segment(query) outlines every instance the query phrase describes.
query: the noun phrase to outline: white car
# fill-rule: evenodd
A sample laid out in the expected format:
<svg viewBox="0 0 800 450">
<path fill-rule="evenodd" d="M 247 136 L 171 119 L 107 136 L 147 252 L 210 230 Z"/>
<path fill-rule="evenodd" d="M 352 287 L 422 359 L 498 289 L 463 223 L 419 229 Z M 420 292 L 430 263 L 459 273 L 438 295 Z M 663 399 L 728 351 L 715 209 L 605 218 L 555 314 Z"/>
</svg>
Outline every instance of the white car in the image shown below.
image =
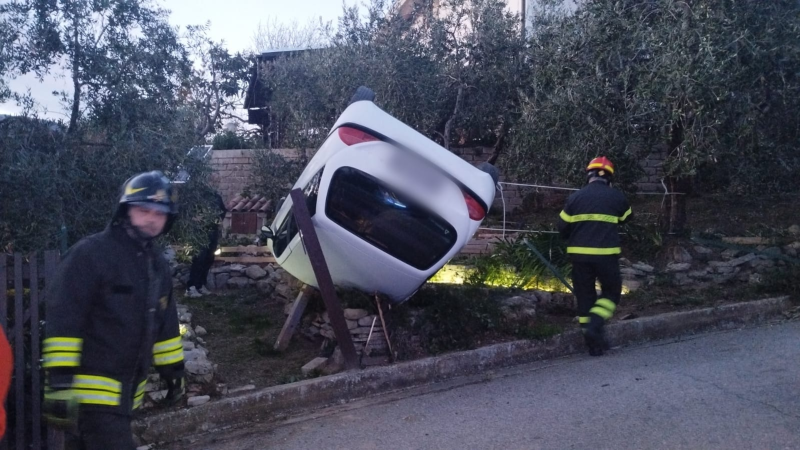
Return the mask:
<svg viewBox="0 0 800 450">
<path fill-rule="evenodd" d="M 481 170 L 473 166 L 377 107 L 372 101 L 374 94 L 363 86 L 356 93 L 351 104 L 338 119 L 327 138 L 308 164 L 293 187 L 303 189 L 333 282 L 338 286 L 355 288 L 368 293 L 380 292 L 396 303 L 404 301 L 413 294 L 469 241 L 478 228 L 494 199 L 497 171 L 486 162 Z M 302 282 L 317 287 L 317 281 L 294 220 L 292 199 L 288 197 L 280 206 L 267 233 L 270 248 L 278 264 Z"/>
</svg>

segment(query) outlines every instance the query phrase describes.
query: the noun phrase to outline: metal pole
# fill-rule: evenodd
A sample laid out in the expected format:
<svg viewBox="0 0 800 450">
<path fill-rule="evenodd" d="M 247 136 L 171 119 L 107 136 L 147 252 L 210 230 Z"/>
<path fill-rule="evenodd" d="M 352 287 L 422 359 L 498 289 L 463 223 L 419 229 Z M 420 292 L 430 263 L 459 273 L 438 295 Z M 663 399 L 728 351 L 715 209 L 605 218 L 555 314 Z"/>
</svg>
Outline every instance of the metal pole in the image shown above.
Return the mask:
<svg viewBox="0 0 800 450">
<path fill-rule="evenodd" d="M 527 238 L 523 239 L 523 241 L 528 248 L 536 254 L 536 255 L 553 273 L 570 291 L 574 293 L 574 289 L 573 288 L 556 268 L 529 242 Z"/>
</svg>

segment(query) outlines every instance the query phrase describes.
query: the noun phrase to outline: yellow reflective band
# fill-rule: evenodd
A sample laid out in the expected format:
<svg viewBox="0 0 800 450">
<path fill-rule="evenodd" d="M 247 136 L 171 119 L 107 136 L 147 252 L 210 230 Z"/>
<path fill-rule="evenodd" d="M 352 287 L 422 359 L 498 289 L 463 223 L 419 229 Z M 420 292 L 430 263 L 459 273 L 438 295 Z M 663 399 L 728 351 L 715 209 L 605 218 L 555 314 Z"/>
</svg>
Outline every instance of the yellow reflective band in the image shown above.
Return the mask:
<svg viewBox="0 0 800 450">
<path fill-rule="evenodd" d="M 105 377 L 89 375 L 75 375 L 73 379 L 73 388 L 78 388 L 99 390 L 117 393 L 121 393 L 121 383 L 113 379 Z"/>
<path fill-rule="evenodd" d="M 168 351 L 172 351 L 178 348 L 182 348 L 181 337 L 177 335 L 177 337 L 167 340 L 156 343 L 153 348 L 153 353 L 160 353 Z"/>
<path fill-rule="evenodd" d="M 52 338 L 48 338 L 43 341 L 43 353 L 46 353 L 54 351 L 65 351 L 80 352 L 82 349 L 82 345 L 83 339 L 77 338 L 54 337 Z"/>
<path fill-rule="evenodd" d="M 614 169 L 609 166 L 599 163 L 595 163 L 588 166 L 587 165 L 587 170 L 598 168 L 607 170 L 612 174 L 614 173 Z"/>
<path fill-rule="evenodd" d="M 579 319 L 579 323 L 581 324 L 585 324 L 590 322 L 590 317 L 586 316 L 580 316 Z"/>
<path fill-rule="evenodd" d="M 43 367 L 47 368 L 54 367 L 79 367 L 81 357 L 79 353 L 69 352 L 52 352 L 44 355 Z"/>
<path fill-rule="evenodd" d="M 566 222 L 571 223 L 587 221 L 596 221 L 616 224 L 619 222 L 619 218 L 614 216 L 602 214 L 583 214 L 571 216 L 566 213 L 563 210 L 560 214 L 560 218 Z"/>
<path fill-rule="evenodd" d="M 74 390 L 79 403 L 90 404 L 96 404 L 112 406 L 116 406 L 120 405 L 120 395 L 118 394 L 104 393 L 103 391 L 99 391 L 79 389 Z"/>
<path fill-rule="evenodd" d="M 606 320 L 610 319 L 613 315 L 613 313 L 604 308 L 600 306 L 594 306 L 590 311 L 590 312 L 599 316 L 605 320 Z"/>
<path fill-rule="evenodd" d="M 137 396 L 144 393 L 144 392 L 146 385 L 147 380 L 146 379 L 141 382 L 138 385 L 136 393 Z"/>
<path fill-rule="evenodd" d="M 601 298 L 596 301 L 595 305 L 600 306 L 604 308 L 613 313 L 614 312 L 616 308 L 616 304 L 612 301 L 610 299 L 602 298 Z"/>
<path fill-rule="evenodd" d="M 620 221 L 625 221 L 632 213 L 632 208 L 629 208 L 623 215 L 622 217 L 621 215 Z"/>
<path fill-rule="evenodd" d="M 166 353 L 155 355 L 154 360 L 155 365 L 166 365 L 176 363 L 184 359 L 183 350 L 184 349 L 180 348 L 179 349 Z"/>
<path fill-rule="evenodd" d="M 143 402 L 143 395 L 135 398 L 134 399 L 132 409 L 137 409 L 141 407 Z"/>
<path fill-rule="evenodd" d="M 567 253 L 579 254 L 596 255 L 612 255 L 621 253 L 621 247 L 604 248 L 582 247 L 567 247 Z"/>
</svg>

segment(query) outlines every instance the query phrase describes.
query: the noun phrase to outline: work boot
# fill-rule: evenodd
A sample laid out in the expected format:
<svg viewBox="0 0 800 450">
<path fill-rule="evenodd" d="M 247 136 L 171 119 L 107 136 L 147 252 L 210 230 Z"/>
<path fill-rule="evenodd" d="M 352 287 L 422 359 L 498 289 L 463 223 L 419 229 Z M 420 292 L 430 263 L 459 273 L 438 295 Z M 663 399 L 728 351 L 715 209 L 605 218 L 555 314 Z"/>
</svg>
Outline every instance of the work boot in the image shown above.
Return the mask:
<svg viewBox="0 0 800 450">
<path fill-rule="evenodd" d="M 203 295 L 208 295 L 212 294 L 212 290 L 211 292 L 206 286 L 202 286 L 199 290 L 199 294 L 200 293 Z"/>
<path fill-rule="evenodd" d="M 199 292 L 198 292 L 195 286 L 192 286 L 186 290 L 185 295 L 190 298 L 198 298 L 202 296 L 203 295 Z"/>
<path fill-rule="evenodd" d="M 604 336 L 604 329 L 602 326 L 598 327 L 587 327 L 584 333 L 584 337 L 591 356 L 602 356 L 605 351 L 609 350 L 610 347 Z"/>
</svg>

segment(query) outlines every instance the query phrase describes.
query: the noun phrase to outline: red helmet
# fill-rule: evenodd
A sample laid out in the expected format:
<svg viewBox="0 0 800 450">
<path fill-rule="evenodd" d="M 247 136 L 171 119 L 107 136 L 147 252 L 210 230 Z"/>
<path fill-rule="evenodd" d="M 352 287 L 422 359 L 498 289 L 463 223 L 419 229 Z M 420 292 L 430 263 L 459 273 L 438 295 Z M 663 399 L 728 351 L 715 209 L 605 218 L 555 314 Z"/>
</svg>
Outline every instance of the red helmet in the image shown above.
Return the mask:
<svg viewBox="0 0 800 450">
<path fill-rule="evenodd" d="M 604 156 L 600 156 L 591 160 L 586 169 L 587 172 L 596 172 L 596 176 L 604 177 L 605 176 L 610 176 L 614 174 L 614 165 L 609 159 Z"/>
</svg>

